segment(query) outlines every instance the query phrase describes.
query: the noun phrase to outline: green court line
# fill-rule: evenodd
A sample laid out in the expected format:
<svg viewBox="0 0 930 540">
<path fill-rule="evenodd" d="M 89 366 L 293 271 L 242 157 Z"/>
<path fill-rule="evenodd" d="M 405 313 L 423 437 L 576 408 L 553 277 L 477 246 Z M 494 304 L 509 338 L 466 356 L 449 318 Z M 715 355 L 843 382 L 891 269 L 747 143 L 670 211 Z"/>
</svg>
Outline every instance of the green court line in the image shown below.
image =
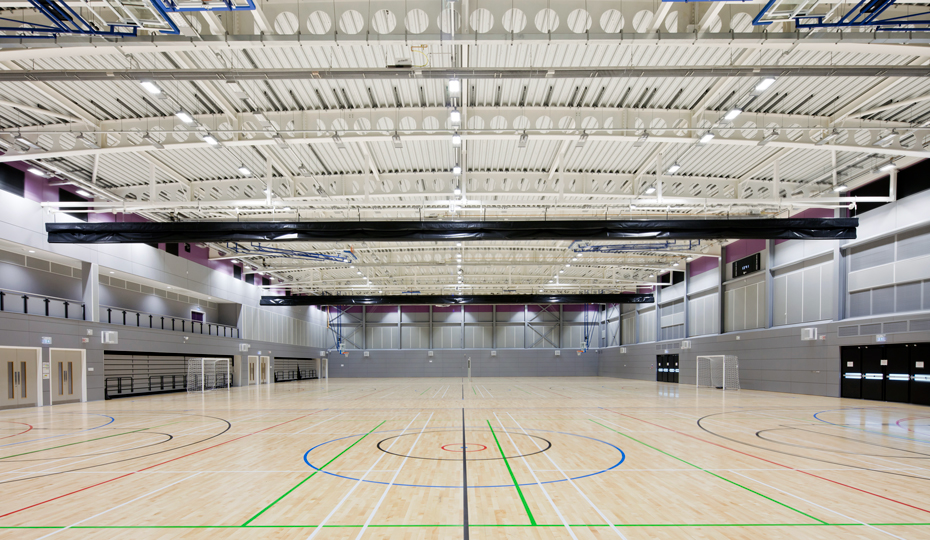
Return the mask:
<svg viewBox="0 0 930 540">
<path fill-rule="evenodd" d="M 488 419 L 487 423 L 501 455 L 520 498 L 530 521 L 531 525 L 535 525 L 537 524 L 519 485 L 510 466 L 506 456 Z"/>
<path fill-rule="evenodd" d="M 930 526 L 930 523 L 768 523 L 740 523 L 632 524 L 614 524 L 615 527 L 634 528 L 688 528 L 711 527 L 818 527 L 897 526 Z M 132 526 L 114 525 L 102 526 L 74 526 L 69 529 L 103 530 L 108 529 L 239 529 L 242 525 L 142 525 Z M 463 524 L 369 524 L 368 528 L 461 528 Z M 564 524 L 469 524 L 470 527 L 490 528 L 543 527 L 564 527 Z M 66 528 L 66 526 L 0 526 L 0 530 L 49 530 Z M 320 525 L 255 525 L 248 528 L 316 528 Z M 361 528 L 365 525 L 350 525 L 324 524 L 323 528 Z M 570 524 L 569 527 L 608 527 L 608 524 L 599 523 L 597 524 Z"/>
<path fill-rule="evenodd" d="M 473 386 L 473 391 L 475 394 L 476 396 L 477 394 L 477 393 L 474 387 Z"/>
<path fill-rule="evenodd" d="M 531 394 L 530 393 L 526 391 L 521 388 L 515 386 L 513 387 L 524 392 L 525 393 L 529 394 L 527 395 L 533 395 Z"/>
<path fill-rule="evenodd" d="M 432 387 L 428 387 L 428 388 L 419 394 L 420 395 L 421 395 L 431 388 Z"/>
<path fill-rule="evenodd" d="M 252 517 L 247 521 L 240 526 L 242 527 L 247 526 L 254 520 L 260 516 L 269 509 L 310 479 L 316 474 L 353 447 L 358 443 L 377 429 L 387 421 L 385 420 L 373 428 L 368 432 L 327 462 L 322 466 L 289 490 L 281 496 Z"/>
<path fill-rule="evenodd" d="M 679 461 L 741 488 L 755 494 L 768 500 L 826 525 L 826 522 L 779 501 L 726 478 L 664 451 L 650 445 L 621 432 L 608 427 L 592 419 L 588 419 L 594 423 L 656 451 Z"/>
<path fill-rule="evenodd" d="M 36 450 L 2 457 L 0 457 L 0 460 L 36 453 L 69 446 L 110 438 L 157 428 L 169 425 L 180 423 L 187 420 L 183 420 L 181 421 L 173 422 L 156 426 L 149 427 L 122 433 L 99 437 L 87 440 L 70 443 Z"/>
</svg>

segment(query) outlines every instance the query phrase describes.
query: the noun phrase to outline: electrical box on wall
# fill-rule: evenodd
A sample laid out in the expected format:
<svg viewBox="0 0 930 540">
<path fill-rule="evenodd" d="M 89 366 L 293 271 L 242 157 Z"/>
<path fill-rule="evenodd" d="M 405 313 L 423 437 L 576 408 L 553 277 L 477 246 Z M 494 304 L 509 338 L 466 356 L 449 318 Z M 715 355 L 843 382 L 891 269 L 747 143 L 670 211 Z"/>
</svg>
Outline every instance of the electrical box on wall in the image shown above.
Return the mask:
<svg viewBox="0 0 930 540">
<path fill-rule="evenodd" d="M 555 350 L 555 353 L 554 351 L 555 356 L 561 356 L 561 351 L 559 350 Z"/>
<path fill-rule="evenodd" d="M 428 351 L 428 357 L 432 357 L 434 356 L 434 352 L 432 351 Z"/>
<path fill-rule="evenodd" d="M 370 355 L 369 351 L 364 351 L 363 356 L 365 357 L 369 357 Z"/>
<path fill-rule="evenodd" d="M 490 356 L 492 357 L 496 357 L 497 355 L 497 351 L 493 350 L 490 352 Z"/>
<path fill-rule="evenodd" d="M 327 355 L 326 351 L 320 351 L 319 355 L 321 356 L 319 357 L 326 357 Z"/>
<path fill-rule="evenodd" d="M 808 341 L 817 340 L 817 328 L 802 328 L 801 335 L 801 341 Z"/>
<path fill-rule="evenodd" d="M 619 350 L 620 354 L 626 354 L 627 352 L 627 348 L 625 347 L 621 347 Z"/>
<path fill-rule="evenodd" d="M 239 344 L 239 351 L 242 352 L 246 352 L 249 350 L 250 346 L 249 344 L 241 343 L 243 344 Z"/>
<path fill-rule="evenodd" d="M 690 340 L 685 340 L 681 342 L 680 348 L 684 350 L 686 350 L 691 349 L 691 345 L 692 345 Z"/>
<path fill-rule="evenodd" d="M 101 331 L 101 342 L 104 344 L 118 344 L 118 333 L 115 331 Z"/>
</svg>

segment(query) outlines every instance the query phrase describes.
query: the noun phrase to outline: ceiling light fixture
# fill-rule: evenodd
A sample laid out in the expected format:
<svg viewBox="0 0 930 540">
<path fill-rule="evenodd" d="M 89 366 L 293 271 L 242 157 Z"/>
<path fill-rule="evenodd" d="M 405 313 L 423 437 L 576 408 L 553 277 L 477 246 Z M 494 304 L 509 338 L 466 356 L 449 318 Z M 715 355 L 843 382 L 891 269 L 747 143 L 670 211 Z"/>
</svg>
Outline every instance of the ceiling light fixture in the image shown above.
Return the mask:
<svg viewBox="0 0 930 540">
<path fill-rule="evenodd" d="M 678 163 L 677 161 L 675 162 L 669 166 L 666 172 L 668 174 L 673 174 L 677 173 L 680 169 L 681 167 Z"/>
<path fill-rule="evenodd" d="M 458 96 L 461 91 L 461 81 L 457 79 L 450 79 L 448 83 L 448 91 L 451 96 Z"/>
<path fill-rule="evenodd" d="M 45 177 L 47 174 L 44 170 L 36 168 L 37 167 L 32 167 L 28 169 L 28 172 L 34 175 L 42 177 Z"/>
<path fill-rule="evenodd" d="M 93 195 L 87 191 L 82 189 L 78 189 L 74 192 L 82 197 L 91 198 L 93 197 Z"/>
<path fill-rule="evenodd" d="M 452 170 L 452 174 L 455 175 L 460 175 L 462 171 L 462 169 L 460 165 L 457 164 L 453 166 Z"/>
<path fill-rule="evenodd" d="M 141 81 L 140 84 L 145 90 L 154 95 L 158 95 L 162 93 L 161 88 L 152 81 Z"/>
<path fill-rule="evenodd" d="M 212 135 L 208 133 L 203 138 L 203 140 L 212 146 L 217 146 L 219 145 L 219 141 Z"/>
<path fill-rule="evenodd" d="M 164 150 L 164 145 L 152 137 L 149 133 L 145 133 L 142 138 L 144 140 L 151 145 L 156 148 L 160 150 Z"/>
<path fill-rule="evenodd" d="M 817 146 L 821 146 L 826 144 L 831 141 L 835 140 L 840 134 L 839 129 L 838 131 L 835 127 L 829 134 L 823 137 L 814 144 Z"/>
<path fill-rule="evenodd" d="M 81 141 L 85 146 L 91 148 L 96 149 L 100 149 L 100 146 L 96 142 L 92 136 L 87 136 L 86 134 L 82 133 L 77 136 L 77 140 Z"/>
<path fill-rule="evenodd" d="M 190 124 L 194 122 L 194 118 L 188 113 L 182 109 L 176 112 L 175 115 L 176 117 L 186 124 Z"/>
<path fill-rule="evenodd" d="M 762 138 L 756 146 L 764 146 L 771 142 L 779 137 L 779 132 L 777 129 L 773 129 L 771 133 Z"/>
<path fill-rule="evenodd" d="M 462 140 L 461 135 L 460 135 L 456 132 L 454 132 L 452 136 L 452 145 L 453 147 L 457 147 L 461 146 L 462 142 Z"/>
<path fill-rule="evenodd" d="M 395 148 L 396 149 L 402 149 L 403 145 L 402 141 L 397 132 L 396 131 L 392 137 L 392 141 Z"/>
<path fill-rule="evenodd" d="M 754 89 L 754 92 L 758 93 L 762 93 L 773 85 L 777 80 L 773 77 L 766 77 L 759 82 Z"/>
<path fill-rule="evenodd" d="M 737 118 L 743 111 L 739 107 L 735 107 L 728 111 L 724 117 L 724 121 L 731 122 Z"/>
<path fill-rule="evenodd" d="M 671 266 L 676 267 L 680 266 L 679 265 L 679 264 L 680 263 L 676 262 Z"/>
<path fill-rule="evenodd" d="M 645 192 L 646 195 L 650 195 L 656 192 L 656 188 L 652 186 L 650 186 Z"/>
<path fill-rule="evenodd" d="M 527 146 L 528 142 L 528 135 L 524 131 L 520 136 L 519 138 L 518 145 L 519 148 L 524 148 Z"/>
<path fill-rule="evenodd" d="M 649 137 L 649 134 L 645 131 L 643 131 L 639 136 L 637 140 L 633 143 L 633 147 L 634 147 L 638 148 L 643 146 L 647 141 Z"/>
<path fill-rule="evenodd" d="M 461 112 L 456 109 L 452 109 L 450 113 L 450 120 L 453 126 L 458 126 L 461 122 Z"/>
<path fill-rule="evenodd" d="M 239 173 L 243 175 L 244 176 L 249 176 L 252 174 L 250 170 L 243 163 L 238 169 Z"/>
<path fill-rule="evenodd" d="M 289 147 L 285 140 L 283 138 L 279 133 L 275 133 L 272 137 L 278 146 L 284 149 L 288 149 Z"/>
<path fill-rule="evenodd" d="M 840 184 L 842 185 L 837 185 L 833 187 L 833 191 L 837 193 L 841 193 L 845 192 L 849 190 L 848 186 L 844 184 Z"/>
<path fill-rule="evenodd" d="M 346 145 L 338 134 L 338 132 L 332 136 L 333 141 L 339 149 L 344 150 L 346 149 Z"/>
<path fill-rule="evenodd" d="M 716 136 L 712 132 L 708 130 L 702 134 L 697 143 L 702 146 L 707 144 Z"/>
<path fill-rule="evenodd" d="M 883 136 L 876 140 L 873 146 L 883 146 L 891 142 L 897 134 L 896 130 L 892 129 L 891 132 Z"/>
<path fill-rule="evenodd" d="M 579 137 L 578 141 L 576 143 L 576 148 L 580 148 L 584 147 L 589 137 L 587 133 L 583 132 Z"/>
</svg>

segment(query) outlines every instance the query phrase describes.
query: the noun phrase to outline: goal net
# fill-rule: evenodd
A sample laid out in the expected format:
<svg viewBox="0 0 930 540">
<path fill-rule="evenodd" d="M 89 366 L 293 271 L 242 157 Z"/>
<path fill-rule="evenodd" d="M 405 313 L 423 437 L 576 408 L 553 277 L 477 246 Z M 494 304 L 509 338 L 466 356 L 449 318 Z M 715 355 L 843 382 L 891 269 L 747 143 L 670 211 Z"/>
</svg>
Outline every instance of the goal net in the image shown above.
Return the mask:
<svg viewBox="0 0 930 540">
<path fill-rule="evenodd" d="M 738 357 L 730 355 L 716 355 L 712 356 L 697 356 L 697 368 L 696 385 L 727 390 L 740 390 Z"/>
<path fill-rule="evenodd" d="M 229 369 L 229 359 L 209 358 L 189 358 L 187 368 L 187 388 L 188 392 L 205 392 L 220 388 L 229 388 L 231 385 L 231 379 Z"/>
</svg>

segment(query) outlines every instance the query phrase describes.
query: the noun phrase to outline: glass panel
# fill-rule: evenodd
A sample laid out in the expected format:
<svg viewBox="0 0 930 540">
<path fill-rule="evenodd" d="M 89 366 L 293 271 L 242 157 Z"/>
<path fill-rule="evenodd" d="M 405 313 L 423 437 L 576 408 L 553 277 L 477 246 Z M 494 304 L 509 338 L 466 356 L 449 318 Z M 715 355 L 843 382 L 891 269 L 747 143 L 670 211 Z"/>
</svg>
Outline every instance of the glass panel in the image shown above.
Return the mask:
<svg viewBox="0 0 930 540">
<path fill-rule="evenodd" d="M 874 289 L 872 291 L 872 315 L 876 315 L 888 313 L 892 313 L 895 311 L 894 306 L 894 286 Z"/>
<path fill-rule="evenodd" d="M 894 260 L 894 243 L 893 238 L 888 238 L 866 246 L 851 249 L 849 271 L 853 272 L 893 262 Z"/>
<path fill-rule="evenodd" d="M 63 386 L 64 381 L 63 364 L 62 362 L 58 362 L 58 395 L 63 395 L 64 389 L 64 384 Z"/>
<path fill-rule="evenodd" d="M 8 399 L 15 399 L 14 380 L 14 366 L 13 362 L 8 362 Z"/>
<path fill-rule="evenodd" d="M 23 398 L 28 398 L 27 370 L 27 366 L 26 362 L 21 362 L 22 379 L 21 396 Z"/>
<path fill-rule="evenodd" d="M 895 312 L 918 311 L 921 309 L 921 282 L 911 283 L 895 286 L 896 304 Z"/>
<path fill-rule="evenodd" d="M 65 375 L 70 374 L 70 377 L 68 377 L 69 387 L 69 395 L 74 395 L 74 390 L 73 363 L 68 361 L 68 369 Z"/>
</svg>

